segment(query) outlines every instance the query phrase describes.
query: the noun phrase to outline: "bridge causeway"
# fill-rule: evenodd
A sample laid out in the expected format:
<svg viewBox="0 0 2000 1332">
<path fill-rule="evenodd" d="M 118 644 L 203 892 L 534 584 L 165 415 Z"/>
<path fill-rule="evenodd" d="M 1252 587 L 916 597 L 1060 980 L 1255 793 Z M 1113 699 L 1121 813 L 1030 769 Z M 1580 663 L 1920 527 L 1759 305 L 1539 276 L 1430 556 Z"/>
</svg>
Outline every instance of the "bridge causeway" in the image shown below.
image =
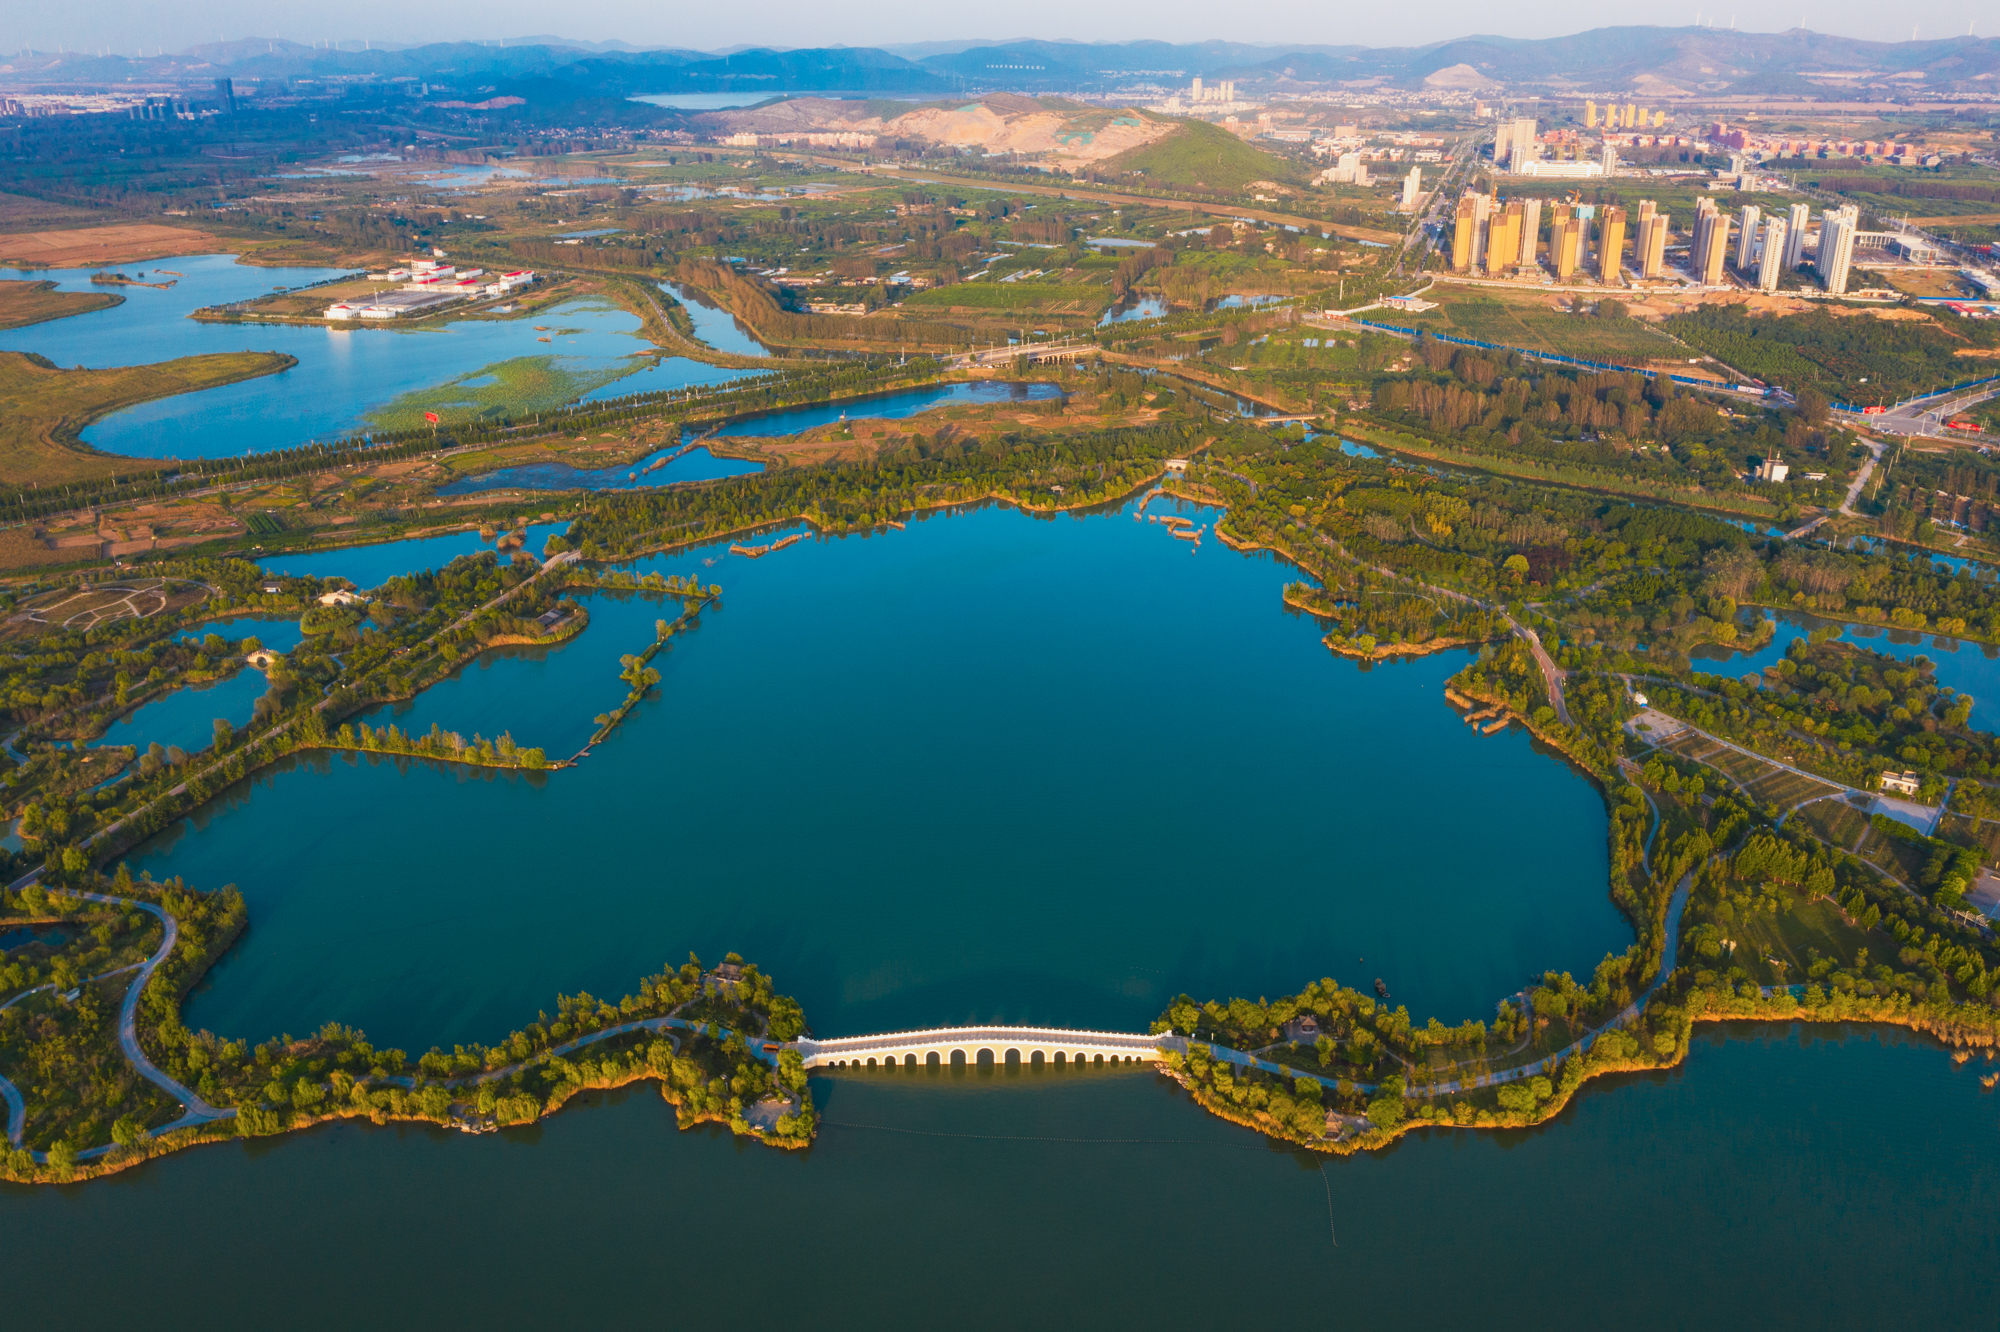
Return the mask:
<svg viewBox="0 0 2000 1332">
<path fill-rule="evenodd" d="M 1007 1063 L 1011 1055 L 1025 1065 L 1039 1061 L 1050 1064 L 1096 1064 L 1158 1061 L 1165 1050 L 1177 1048 L 1183 1043 L 1171 1035 L 1149 1035 L 1034 1027 L 978 1026 L 928 1029 L 819 1040 L 801 1039 L 793 1044 L 807 1067 L 877 1067 L 895 1064 L 914 1067 L 932 1064 L 977 1063 L 982 1052 L 989 1054 L 996 1065 Z"/>
</svg>

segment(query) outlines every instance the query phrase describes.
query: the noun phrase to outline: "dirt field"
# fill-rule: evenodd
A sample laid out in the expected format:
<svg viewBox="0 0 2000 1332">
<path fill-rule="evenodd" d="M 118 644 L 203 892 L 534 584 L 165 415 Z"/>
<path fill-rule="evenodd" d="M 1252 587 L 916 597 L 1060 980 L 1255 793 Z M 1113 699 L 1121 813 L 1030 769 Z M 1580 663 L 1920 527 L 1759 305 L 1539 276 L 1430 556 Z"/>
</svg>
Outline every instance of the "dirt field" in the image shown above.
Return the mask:
<svg viewBox="0 0 2000 1332">
<path fill-rule="evenodd" d="M 35 231 L 0 235 L 0 263 L 19 268 L 65 268 L 143 260 L 170 255 L 213 252 L 219 248 L 215 237 L 199 230 L 146 223 L 47 231 Z"/>
<path fill-rule="evenodd" d="M 1747 314 L 1781 316 L 1806 313 L 1823 307 L 1837 317 L 1865 316 L 1894 321 L 1927 321 L 1932 317 L 1925 311 L 1898 306 L 1857 306 L 1807 299 L 1789 295 L 1746 292 L 1712 292 L 1694 296 L 1657 294 L 1628 303 L 1629 313 L 1636 318 L 1653 321 L 1688 312 L 1700 305 L 1743 305 Z"/>
</svg>

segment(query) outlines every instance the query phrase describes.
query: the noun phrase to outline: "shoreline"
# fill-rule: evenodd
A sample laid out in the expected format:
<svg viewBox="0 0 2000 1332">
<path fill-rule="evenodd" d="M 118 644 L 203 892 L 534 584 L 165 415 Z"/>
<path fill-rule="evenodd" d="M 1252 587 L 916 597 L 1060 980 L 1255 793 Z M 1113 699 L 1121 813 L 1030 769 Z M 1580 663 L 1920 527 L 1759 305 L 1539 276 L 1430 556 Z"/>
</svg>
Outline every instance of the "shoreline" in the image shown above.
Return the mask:
<svg viewBox="0 0 2000 1332">
<path fill-rule="evenodd" d="M 1630 1013 L 1582 1036 L 1557 1061 L 1546 1064 L 1549 1084 L 1557 1089 L 1531 1111 L 1467 1107 L 1465 1099 L 1500 1085 L 1490 1081 L 1457 1093 L 1416 1094 L 1406 1098 L 1405 1105 L 1436 1106 L 1459 1097 L 1449 1116 L 1409 1116 L 1396 1123 L 1328 1140 L 1311 1141 L 1285 1131 L 1276 1121 L 1240 1106 L 1224 1104 L 1175 1073 L 1198 1106 L 1219 1117 L 1287 1143 L 1341 1156 L 1389 1145 L 1411 1129 L 1433 1127 L 1504 1129 L 1534 1127 L 1558 1115 L 1593 1077 L 1611 1073 L 1660 1070 L 1686 1062 L 1693 1027 L 1701 1022 L 1774 1021 L 1886 1024 L 1924 1032 L 1945 1045 L 1990 1049 L 2000 1045 L 2000 1015 L 1968 1004 L 1946 1008 L 1914 1007 L 1906 995 L 1841 997 L 1837 990 L 1830 1000 L 1810 1004 L 1787 991 L 1755 1000 L 1733 996 L 1717 997 L 1701 987 L 1669 989 L 1658 983 Z M 87 1179 L 117 1172 L 174 1150 L 234 1136 L 272 1136 L 334 1120 L 367 1117 L 376 1125 L 398 1120 L 467 1128 L 464 1116 L 353 1105 L 302 1117 L 277 1129 L 253 1127 L 268 1122 L 268 1111 L 252 1117 L 252 1127 L 238 1130 L 219 1120 L 174 1131 L 144 1150 L 120 1149 L 119 1159 L 79 1164 L 67 1177 Z M 1165 470 L 1145 476 L 1115 498 L 1043 505 L 994 491 L 910 508 L 907 517 L 996 501 L 1032 514 L 1113 509 L 1157 484 Z M 1686 1004 L 1686 1012 L 1674 1014 L 1678 1033 L 1668 1056 L 1662 1033 L 1657 1055 L 1646 1045 L 1638 1056 L 1626 1052 L 1629 1042 L 1623 1039 L 1599 1046 L 1598 1038 L 1644 1015 L 1654 1003 Z M 1609 804 L 1607 781 L 1567 747 L 1584 733 L 1564 724 L 1561 737 L 1543 733 L 1506 698 L 1495 699 L 1482 690 L 1454 686 L 1461 701 L 1497 706 L 1502 724 L 1518 719 L 1535 736 L 1592 777 Z M 580 1091 L 618 1088 L 650 1078 L 663 1081 L 662 1099 L 684 1110 L 671 1084 L 658 1070 L 641 1067 L 560 1085 L 529 1123 L 563 1108 Z M 1423 655 L 1476 644 L 1479 640 L 1439 639 L 1423 644 L 1382 644 L 1367 652 L 1327 643 L 1334 653 L 1364 659 Z M 762 530 L 801 524 L 822 535 L 903 527 L 900 518 L 860 527 L 827 528 L 801 514 L 790 520 L 770 520 L 734 530 Z M 342 748 L 397 757 L 435 758 L 443 762 L 468 762 L 462 758 L 307 741 L 290 752 L 313 748 Z M 1283 547 L 1251 539 L 1231 539 L 1217 522 L 1216 531 L 1234 551 L 1267 550 L 1299 567 L 1305 567 Z M 729 1122 L 734 1129 L 738 1117 L 710 1110 L 679 1114 L 683 1129 L 699 1123 Z M 789 1150 L 809 1147 L 811 1136 L 777 1141 L 755 1127 L 735 1132 Z M 704 598 L 654 642 L 648 657 L 713 598 Z M 726 540 L 727 534 L 706 534 L 658 550 L 686 548 Z M 600 563 L 621 564 L 644 558 L 647 551 L 606 557 Z M 1226 518 L 1228 507 L 1165 491 L 1172 498 L 1218 507 Z M 527 642 L 542 644 L 559 642 L 582 630 L 581 623 L 571 633 Z M 467 655 L 467 661 L 487 647 L 507 645 L 497 636 Z M 191 987 L 215 963 L 213 958 L 186 983 Z M 643 685 L 626 701 L 623 715 L 645 692 Z M 1308 613 L 1319 614 L 1285 595 L 1285 604 Z M 472 766 L 523 767 L 519 764 L 480 763 L 473 759 Z M 1531 1065 L 1502 1071 L 1517 1074 Z M 291 1115 L 281 1104 L 278 1114 Z M 1514 1084 L 1528 1087 L 1525 1077 Z M 786 542 L 804 538 L 800 532 Z"/>
</svg>

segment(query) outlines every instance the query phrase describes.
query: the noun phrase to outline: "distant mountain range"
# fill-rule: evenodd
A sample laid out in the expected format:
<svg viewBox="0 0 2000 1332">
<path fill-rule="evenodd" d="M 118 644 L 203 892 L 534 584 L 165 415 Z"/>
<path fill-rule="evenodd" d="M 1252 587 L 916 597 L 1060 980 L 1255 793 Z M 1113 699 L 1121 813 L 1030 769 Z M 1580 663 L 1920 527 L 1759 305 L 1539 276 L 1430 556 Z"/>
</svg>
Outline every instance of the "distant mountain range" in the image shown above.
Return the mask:
<svg viewBox="0 0 2000 1332">
<path fill-rule="evenodd" d="M 1764 34 L 1706 28 L 1629 26 L 1536 40 L 1473 36 L 1412 48 L 1204 43 L 946 42 L 879 48 L 748 49 L 722 53 L 540 37 L 493 45 L 466 42 L 372 49 L 331 49 L 277 40 L 246 40 L 198 46 L 172 55 L 133 57 L 19 52 L 0 65 L 0 84 L 90 86 L 199 80 L 225 75 L 244 81 L 410 79 L 471 91 L 511 93 L 545 101 L 617 99 L 641 94 L 832 91 L 946 97 L 998 89 L 1033 92 L 1108 91 L 1136 83 L 1176 84 L 1194 78 L 1232 78 L 1261 93 L 1340 84 L 1415 89 L 1424 86 L 1564 95 L 1593 91 L 1658 97 L 1742 93 L 1852 94 L 2000 92 L 2000 39 L 1964 37 L 1905 43 L 1868 42 L 1806 31 Z"/>
</svg>

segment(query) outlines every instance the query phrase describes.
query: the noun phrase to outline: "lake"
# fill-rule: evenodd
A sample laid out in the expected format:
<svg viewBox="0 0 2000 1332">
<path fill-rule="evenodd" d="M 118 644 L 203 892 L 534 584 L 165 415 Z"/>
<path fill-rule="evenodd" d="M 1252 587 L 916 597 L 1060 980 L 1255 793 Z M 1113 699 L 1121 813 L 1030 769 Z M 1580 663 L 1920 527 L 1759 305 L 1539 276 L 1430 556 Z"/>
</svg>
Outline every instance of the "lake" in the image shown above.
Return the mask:
<svg viewBox="0 0 2000 1332">
<path fill-rule="evenodd" d="M 505 489 L 546 490 L 627 490 L 761 472 L 763 465 L 740 459 L 717 457 L 701 446 L 683 452 L 679 443 L 625 465 L 586 471 L 561 462 L 532 463 L 464 477 L 436 488 L 436 494 L 445 496 Z M 662 459 L 672 459 L 655 468 L 654 464 Z"/>
<path fill-rule="evenodd" d="M 317 756 L 266 773 L 141 849 L 134 866 L 245 890 L 253 927 L 187 1004 L 189 1024 L 256 1039 L 339 1019 L 410 1050 L 496 1036 L 577 988 L 616 998 L 643 972 L 734 947 L 766 966 L 823 1036 L 982 1019 L 1139 1029 L 1175 994 L 1273 996 L 1326 973 L 1365 988 L 1379 974 L 1419 1018 L 1477 1016 L 1543 966 L 1583 973 L 1631 935 L 1605 899 L 1605 813 L 1593 789 L 1514 730 L 1482 739 L 1440 697 L 1462 653 L 1366 670 L 1326 652 L 1312 623 L 1280 608 L 1288 566 L 1207 543 L 1198 552 L 1122 511 L 1041 520 L 993 505 L 866 537 L 813 538 L 753 561 L 716 542 L 632 565 L 721 583 L 724 600 L 656 659 L 662 687 L 576 770 L 529 776 L 374 757 Z M 836 1071 L 812 1079 L 825 1126 L 810 1152 L 779 1154 L 707 1129 L 683 1133 L 652 1085 L 583 1096 L 546 1124 L 473 1138 L 429 1127 L 354 1124 L 200 1149 L 85 1187 L 0 1189 L 12 1261 L 51 1272 L 88 1247 L 120 1255 L 111 1280 L 17 1283 L 9 1303 L 25 1321 L 317 1327 L 347 1321 L 357 1272 L 407 1316 L 508 1327 L 730 1315 L 778 1255 L 804 1273 L 867 1273 L 813 1304 L 816 1323 L 875 1328 L 928 1306 L 973 1329 L 1035 1322 L 1207 1329 L 1244 1320 L 1243 1272 L 1284 1272 L 1307 1321 L 1546 1327 L 1552 1264 L 1590 1275 L 1563 1296 L 1564 1321 L 1651 1330 L 1715 1321 L 1781 1330 L 1900 1323 L 1917 1302 L 1942 1326 L 1984 1325 L 2000 1288 L 1985 1202 L 2000 1185 L 1996 1100 L 1934 1046 L 1889 1028 L 1704 1027 L 1681 1069 L 1595 1082 L 1551 1125 L 1517 1133 L 1423 1130 L 1384 1154 L 1320 1162 L 1222 1122 L 1148 1069 Z M 556 648 L 499 650 L 373 722 L 497 733 L 566 753 L 623 691 L 617 667 L 675 607 L 638 594 L 586 593 L 591 628 Z M 214 1217 L 250 1217 L 227 1231 L 227 1280 L 216 1281 Z M 383 549 L 382 567 L 432 558 L 405 541 Z M 660 1246 L 700 1279 L 660 1280 Z M 995 1285 L 995 1253 L 1025 1280 Z M 525 1281 L 529 1269 L 589 1278 Z"/>
<path fill-rule="evenodd" d="M 1167 302 L 1159 297 L 1143 296 L 1114 303 L 1098 321 L 1099 326 L 1162 317 L 1169 313 Z"/>
<path fill-rule="evenodd" d="M 23 1271 L 64 1272 L 89 1250 L 119 1255 L 101 1280 L 14 1282 L 8 1304 L 24 1325 L 337 1328 L 351 1324 L 357 1281 L 414 1321 L 532 1329 L 649 1322 L 668 1307 L 676 1324 L 739 1318 L 745 1291 L 781 1260 L 811 1279 L 813 1324 L 841 1330 L 947 1321 L 954 1327 L 1229 1328 L 1255 1318 L 1242 1272 L 1281 1272 L 1287 1320 L 1311 1326 L 1548 1328 L 1552 1274 L 1587 1273 L 1564 1288 L 1558 1323 L 1642 1332 L 1713 1325 L 1778 1330 L 1892 1326 L 1987 1327 L 2000 1290 L 2000 1246 L 1981 1218 L 2000 1183 L 1995 1100 L 1939 1051 L 1894 1031 L 1746 1025 L 1703 1029 L 1681 1069 L 1594 1083 L 1551 1125 L 1513 1133 L 1425 1130 L 1386 1153 L 1316 1165 L 1199 1111 L 1166 1080 L 1146 1071 L 819 1076 L 812 1083 L 828 1124 L 805 1154 L 740 1146 L 712 1128 L 682 1132 L 652 1085 L 584 1096 L 544 1125 L 485 1136 L 348 1122 L 286 1137 L 197 1149 L 101 1182 L 70 1188 L 0 1186 L 10 1259 Z"/>
<path fill-rule="evenodd" d="M 787 408 L 733 421 L 714 433 L 721 436 L 773 436 L 793 434 L 842 420 L 903 419 L 935 408 L 959 404 L 985 404 L 1052 400 L 1063 395 L 1058 385 L 1049 382 L 988 380 L 945 384 L 901 390 L 852 401 Z"/>
<path fill-rule="evenodd" d="M 257 699 L 267 691 L 269 683 L 263 672 L 246 666 L 224 680 L 179 688 L 141 706 L 129 715 L 111 724 L 103 738 L 92 743 L 98 747 L 133 745 L 142 753 L 153 743 L 194 753 L 213 744 L 215 719 L 226 719 L 239 729 L 250 721 Z"/>
<path fill-rule="evenodd" d="M 276 375 L 145 403 L 106 416 L 82 432 L 86 443 L 113 453 L 144 457 L 207 458 L 267 451 L 364 432 L 401 399 L 458 384 L 435 403 L 450 416 L 452 402 L 493 406 L 497 395 L 479 393 L 477 382 L 503 364 L 521 372 L 514 377 L 558 398 L 654 391 L 726 381 L 744 373 L 682 358 L 634 358 L 652 345 L 638 336 L 638 317 L 594 298 L 569 301 L 528 318 L 459 320 L 421 329 L 351 328 L 198 322 L 186 317 L 194 309 L 263 295 L 278 286 L 298 287 L 350 270 L 248 267 L 225 255 L 172 257 L 120 269 L 130 274 L 168 269 L 183 274 L 169 290 L 123 286 L 123 305 L 0 333 L 0 350 L 39 352 L 62 366 L 124 366 L 214 352 L 279 351 L 298 357 L 299 365 Z M 92 291 L 89 269 L 23 271 L 21 278 L 55 281 L 62 290 Z"/>
<path fill-rule="evenodd" d="M 258 560 L 259 566 L 268 572 L 292 577 L 343 578 L 363 589 L 378 587 L 392 577 L 440 567 L 463 555 L 494 549 L 494 542 L 481 537 L 476 529 L 442 535 L 271 556 Z M 533 523 L 526 526 L 525 548 L 539 557 L 548 537 L 565 529 L 566 522 Z"/>
<path fill-rule="evenodd" d="M 758 560 L 727 554 L 727 542 L 639 562 L 635 571 L 692 574 L 724 587 L 723 603 L 655 660 L 664 684 L 579 769 L 537 776 L 343 755 L 313 757 L 258 777 L 139 851 L 134 867 L 245 889 L 256 925 L 187 1008 L 191 1025 L 256 1037 L 341 1020 L 405 1049 L 496 1038 L 577 987 L 615 997 L 661 965 L 735 949 L 765 965 L 826 1035 L 974 1019 L 1141 1030 L 1175 995 L 1279 994 L 1325 974 L 1365 988 L 1379 975 L 1419 1017 L 1476 1018 L 1545 967 L 1584 973 L 1632 937 L 1606 897 L 1605 811 L 1593 788 L 1516 732 L 1484 739 L 1463 726 L 1440 692 L 1463 653 L 1365 671 L 1327 652 L 1314 625 L 1281 608 L 1289 567 L 1208 544 L 1198 552 L 1124 513 L 1038 521 L 999 507 L 913 522 L 906 532 L 803 542 Z M 409 704 L 398 724 L 496 734 L 564 755 L 623 694 L 618 662 L 678 608 L 641 597 L 595 596 L 589 629 L 566 645 L 476 665 Z"/>
</svg>

